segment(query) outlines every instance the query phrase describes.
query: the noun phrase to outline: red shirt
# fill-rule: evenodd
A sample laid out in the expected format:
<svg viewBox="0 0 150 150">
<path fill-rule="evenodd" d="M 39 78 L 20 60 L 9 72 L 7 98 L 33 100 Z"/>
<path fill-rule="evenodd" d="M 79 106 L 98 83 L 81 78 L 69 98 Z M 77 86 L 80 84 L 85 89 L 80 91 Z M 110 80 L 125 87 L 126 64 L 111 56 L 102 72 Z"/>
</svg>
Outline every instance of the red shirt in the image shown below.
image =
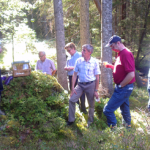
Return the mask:
<svg viewBox="0 0 150 150">
<path fill-rule="evenodd" d="M 114 65 L 113 74 L 114 81 L 116 84 L 120 84 L 124 79 L 128 73 L 134 71 L 135 73 L 135 64 L 133 54 L 131 53 L 132 52 L 126 49 L 123 50 L 118 53 L 118 55 L 116 61 Z M 135 77 L 128 83 L 130 84 L 134 82 L 135 82 Z"/>
</svg>

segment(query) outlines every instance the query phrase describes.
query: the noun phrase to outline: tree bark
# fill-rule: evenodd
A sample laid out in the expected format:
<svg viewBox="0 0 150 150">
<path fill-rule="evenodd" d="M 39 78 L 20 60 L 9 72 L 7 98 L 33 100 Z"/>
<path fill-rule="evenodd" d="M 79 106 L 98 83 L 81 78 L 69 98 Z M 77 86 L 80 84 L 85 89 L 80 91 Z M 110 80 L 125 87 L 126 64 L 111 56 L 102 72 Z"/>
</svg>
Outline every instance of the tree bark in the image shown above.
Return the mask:
<svg viewBox="0 0 150 150">
<path fill-rule="evenodd" d="M 102 22 L 101 29 L 101 55 L 102 61 L 109 61 L 107 62 L 112 63 L 112 52 L 111 48 L 105 47 L 105 46 L 108 42 L 110 38 L 112 35 L 112 0 L 102 0 L 101 4 L 102 8 L 102 17 L 101 24 Z M 112 77 L 112 70 L 110 69 L 106 69 L 108 68 L 101 67 L 101 83 L 102 87 L 108 90 L 109 94 L 112 94 L 113 90 Z"/>
<path fill-rule="evenodd" d="M 89 22 L 89 0 L 80 0 L 80 38 L 81 48 L 82 46 L 82 45 L 86 44 L 90 44 L 90 37 Z"/>
<path fill-rule="evenodd" d="M 53 0 L 54 7 L 55 23 L 56 40 L 57 57 L 57 66 L 58 78 L 58 82 L 61 84 L 64 89 L 68 90 L 67 75 L 66 70 L 65 72 L 64 68 L 66 64 L 66 55 L 64 47 L 65 47 L 65 37 L 64 28 L 63 17 L 62 0 Z"/>
</svg>

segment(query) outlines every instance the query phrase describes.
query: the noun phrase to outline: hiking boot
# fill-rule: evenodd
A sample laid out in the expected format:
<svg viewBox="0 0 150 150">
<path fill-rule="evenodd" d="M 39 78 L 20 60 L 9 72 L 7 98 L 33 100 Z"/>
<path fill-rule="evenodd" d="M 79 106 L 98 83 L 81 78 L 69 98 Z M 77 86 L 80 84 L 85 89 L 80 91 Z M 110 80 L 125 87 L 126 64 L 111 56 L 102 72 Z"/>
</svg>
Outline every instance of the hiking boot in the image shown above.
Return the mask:
<svg viewBox="0 0 150 150">
<path fill-rule="evenodd" d="M 83 114 L 88 114 L 88 112 L 86 110 L 81 112 L 85 113 Z"/>
<path fill-rule="evenodd" d="M 127 125 L 126 128 L 128 132 L 129 130 L 129 133 L 131 129 L 131 125 Z"/>
<path fill-rule="evenodd" d="M 112 126 L 110 127 L 111 131 L 116 131 L 117 127 L 116 125 L 114 126 Z"/>
<path fill-rule="evenodd" d="M 75 122 L 69 122 L 68 120 L 67 125 L 68 126 L 69 126 L 73 124 Z"/>
</svg>

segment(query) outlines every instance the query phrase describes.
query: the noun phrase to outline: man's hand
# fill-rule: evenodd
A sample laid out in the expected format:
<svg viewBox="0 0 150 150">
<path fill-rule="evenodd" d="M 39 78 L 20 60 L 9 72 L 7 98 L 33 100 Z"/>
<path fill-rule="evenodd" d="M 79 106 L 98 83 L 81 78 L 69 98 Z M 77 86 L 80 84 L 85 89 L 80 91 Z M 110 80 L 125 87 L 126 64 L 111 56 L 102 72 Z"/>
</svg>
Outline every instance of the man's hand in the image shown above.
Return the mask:
<svg viewBox="0 0 150 150">
<path fill-rule="evenodd" d="M 54 76 L 57 70 L 55 70 L 52 72 L 52 76 Z"/>
<path fill-rule="evenodd" d="M 99 96 L 98 95 L 98 91 L 97 93 L 95 90 L 94 95 L 96 98 L 97 100 Z"/>
<path fill-rule="evenodd" d="M 66 67 L 64 68 L 66 71 L 70 71 L 74 69 L 74 67 Z"/>
<path fill-rule="evenodd" d="M 111 63 L 110 65 L 109 63 L 104 61 L 103 64 L 104 67 L 107 68 L 111 68 L 113 71 L 114 67 Z"/>
<path fill-rule="evenodd" d="M 66 67 L 64 67 L 64 70 L 68 71 L 68 68 Z"/>
<path fill-rule="evenodd" d="M 78 93 L 74 90 L 76 89 L 72 89 L 70 95 L 71 98 L 74 93 L 76 94 Z"/>
</svg>

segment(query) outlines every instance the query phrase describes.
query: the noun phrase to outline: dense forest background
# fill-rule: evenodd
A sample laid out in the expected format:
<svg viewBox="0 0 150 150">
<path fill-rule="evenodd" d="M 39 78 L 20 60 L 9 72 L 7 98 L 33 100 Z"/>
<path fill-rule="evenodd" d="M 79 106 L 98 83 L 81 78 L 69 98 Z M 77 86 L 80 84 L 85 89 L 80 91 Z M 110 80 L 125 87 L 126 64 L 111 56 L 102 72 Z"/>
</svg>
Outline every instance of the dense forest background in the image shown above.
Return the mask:
<svg viewBox="0 0 150 150">
<path fill-rule="evenodd" d="M 15 41 L 25 41 L 26 51 L 37 52 L 34 43 L 35 41 L 46 40 L 53 46 L 55 45 L 55 27 L 53 1 L 41 0 L 1 0 L 0 7 L 0 38 L 3 45 L 7 42 L 9 42 L 13 45 Z M 126 46 L 133 52 L 136 62 L 136 68 L 138 69 L 149 66 L 149 62 L 150 52 L 149 47 L 150 25 L 150 17 L 149 13 L 150 9 L 150 1 L 146 0 L 113 0 L 113 23 L 112 21 L 113 29 L 113 34 L 116 34 L 122 37 Z M 63 0 L 63 11 L 65 34 L 65 42 L 74 42 L 80 51 L 80 24 L 83 22 L 80 22 L 80 17 L 79 0 Z M 94 56 L 101 58 L 100 52 L 101 48 L 101 15 L 96 4 L 93 0 L 89 0 L 89 10 L 90 32 L 90 43 L 94 46 L 95 50 Z M 16 49 L 12 45 L 12 50 Z"/>
</svg>

